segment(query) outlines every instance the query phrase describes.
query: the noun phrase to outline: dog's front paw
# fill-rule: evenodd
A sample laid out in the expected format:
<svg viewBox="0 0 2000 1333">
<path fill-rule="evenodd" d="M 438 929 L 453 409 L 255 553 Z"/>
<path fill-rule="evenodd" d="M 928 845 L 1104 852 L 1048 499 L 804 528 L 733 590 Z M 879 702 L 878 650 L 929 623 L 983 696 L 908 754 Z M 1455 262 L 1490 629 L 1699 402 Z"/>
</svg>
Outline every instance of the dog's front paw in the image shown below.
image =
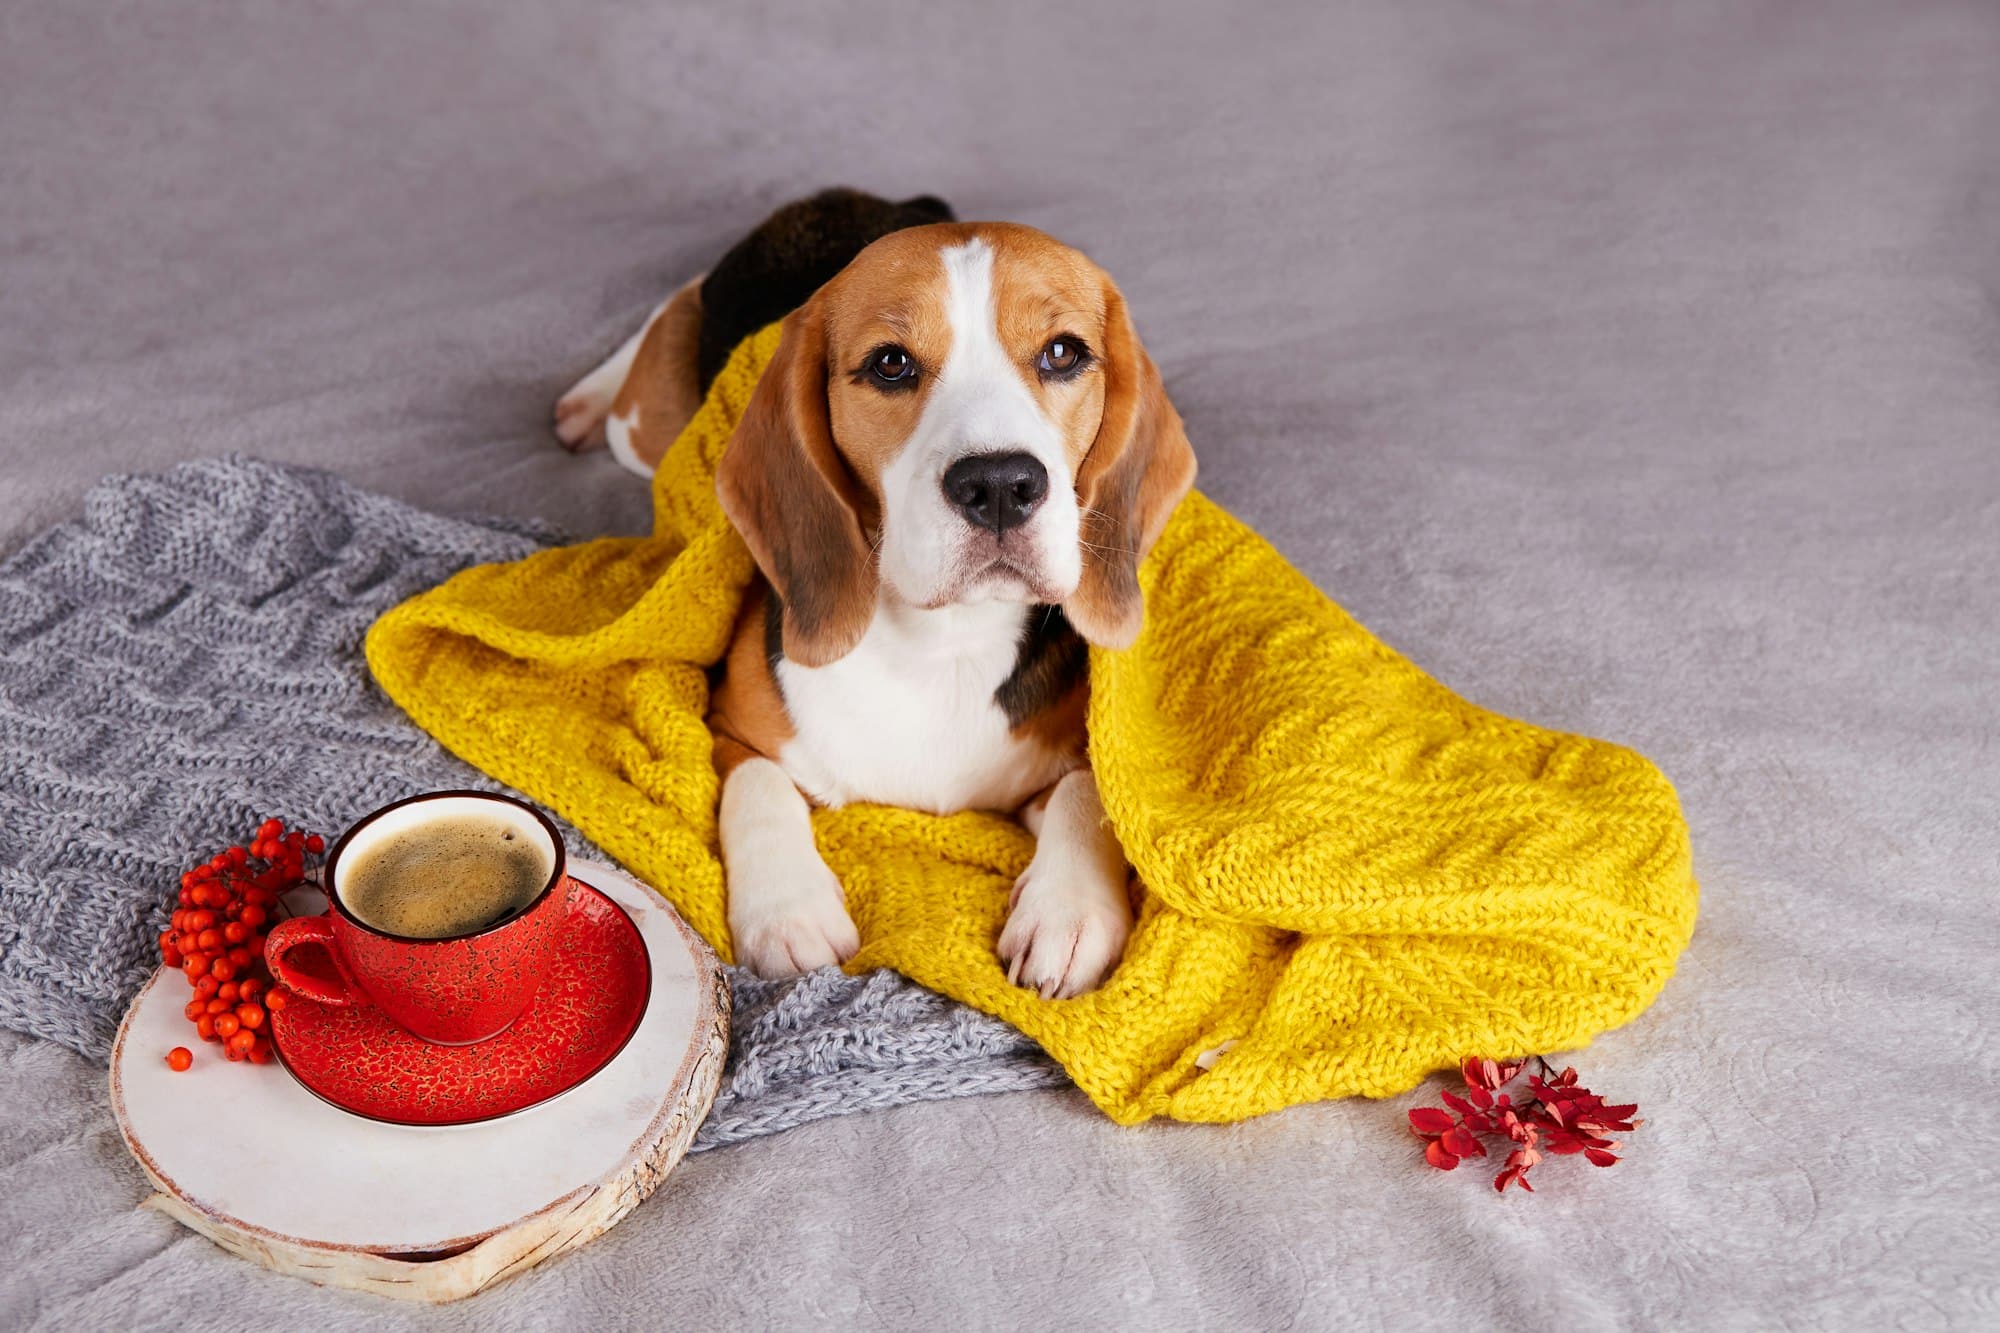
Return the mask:
<svg viewBox="0 0 2000 1333">
<path fill-rule="evenodd" d="M 826 966 L 836 966 L 852 958 L 859 948 L 858 932 L 845 907 L 844 894 L 836 876 L 815 858 L 813 866 L 794 866 L 787 876 L 738 886 L 733 875 L 730 887 L 730 924 L 736 960 L 762 978 L 773 979 L 794 976 Z"/>
<path fill-rule="evenodd" d="M 1122 882 L 1106 882 L 1086 866 L 1038 856 L 1015 882 L 1012 909 L 998 941 L 997 953 L 1007 968 L 1008 981 L 1036 991 L 1045 999 L 1064 999 L 1083 994 L 1098 987 L 1119 962 L 1132 926 L 1131 907 Z"/>
</svg>

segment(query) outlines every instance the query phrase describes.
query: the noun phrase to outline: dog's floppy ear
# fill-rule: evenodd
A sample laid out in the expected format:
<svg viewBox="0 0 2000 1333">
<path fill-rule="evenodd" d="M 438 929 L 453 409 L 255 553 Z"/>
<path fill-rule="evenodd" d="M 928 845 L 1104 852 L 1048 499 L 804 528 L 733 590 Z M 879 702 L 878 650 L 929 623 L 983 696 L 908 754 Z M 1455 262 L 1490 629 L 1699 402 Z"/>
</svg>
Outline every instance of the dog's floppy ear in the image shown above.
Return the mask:
<svg viewBox="0 0 2000 1333">
<path fill-rule="evenodd" d="M 723 508 L 744 539 L 784 607 L 782 645 L 785 656 L 807 667 L 823 666 L 842 657 L 859 642 L 873 614 L 877 584 L 874 557 L 860 520 L 861 489 L 832 440 L 827 399 L 826 335 L 822 302 L 816 297 L 785 318 L 779 347 L 728 443 L 718 469 L 718 489 Z"/>
<path fill-rule="evenodd" d="M 1063 606 L 1069 621 L 1088 642 L 1100 647 L 1125 648 L 1138 637 L 1143 609 L 1137 574 L 1139 564 L 1157 541 L 1173 509 L 1193 485 L 1197 463 L 1178 414 L 1167 397 L 1158 371 L 1135 333 L 1124 298 L 1107 280 L 1106 346 L 1103 351 L 1106 386 L 1103 416 L 1096 438 L 1078 470 L 1075 484 L 1081 513 L 1083 571 L 1076 593 Z"/>
</svg>

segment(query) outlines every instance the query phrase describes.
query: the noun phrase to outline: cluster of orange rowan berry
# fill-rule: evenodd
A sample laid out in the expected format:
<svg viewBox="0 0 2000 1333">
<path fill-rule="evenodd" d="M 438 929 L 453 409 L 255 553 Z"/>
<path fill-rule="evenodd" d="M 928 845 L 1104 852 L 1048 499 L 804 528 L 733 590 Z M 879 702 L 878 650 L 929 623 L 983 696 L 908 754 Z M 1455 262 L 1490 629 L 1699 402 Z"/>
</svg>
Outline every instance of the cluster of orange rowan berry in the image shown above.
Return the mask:
<svg viewBox="0 0 2000 1333">
<path fill-rule="evenodd" d="M 324 851 L 323 838 L 287 828 L 276 818 L 264 820 L 246 844 L 233 845 L 182 875 L 170 927 L 158 937 L 164 964 L 183 971 L 194 994 L 183 1010 L 203 1041 L 220 1044 L 227 1060 L 266 1064 L 274 1058 L 268 1033 L 269 1015 L 289 1003 L 289 991 L 273 984 L 263 959 L 264 935 L 282 895 L 305 879 L 306 858 Z M 194 1054 L 186 1047 L 173 1047 L 165 1060 L 176 1072 L 190 1068 Z"/>
</svg>

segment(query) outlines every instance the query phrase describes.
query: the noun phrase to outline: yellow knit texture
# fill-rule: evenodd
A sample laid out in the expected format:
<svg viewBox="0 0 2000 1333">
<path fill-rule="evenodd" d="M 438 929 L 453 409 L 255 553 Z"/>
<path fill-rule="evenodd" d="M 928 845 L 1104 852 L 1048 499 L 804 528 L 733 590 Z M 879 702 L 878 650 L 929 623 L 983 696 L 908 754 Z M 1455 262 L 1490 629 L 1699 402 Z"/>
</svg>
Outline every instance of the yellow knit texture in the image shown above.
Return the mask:
<svg viewBox="0 0 2000 1333">
<path fill-rule="evenodd" d="M 1113 1119 L 1233 1120 L 1329 1096 L 1394 1094 L 1470 1054 L 1504 1057 L 1572 1049 L 1639 1014 L 1664 985 L 1693 930 L 1697 898 L 1685 825 L 1672 786 L 1645 758 L 1610 743 L 1538 729 L 1470 706 L 1374 638 L 1244 525 L 1197 493 L 1183 501 L 1142 572 L 1146 628 L 1130 651 L 1092 651 L 1091 755 L 1107 812 L 1147 891 L 1122 964 L 1097 993 L 1051 1002 L 1008 984 L 993 948 L 1033 840 L 1011 820 L 977 812 L 940 817 L 869 805 L 815 813 L 819 849 L 843 883 L 863 944 L 849 971 L 887 967 L 1014 1024 L 1042 1045 Z M 653 537 L 599 540 L 469 571 L 387 613 L 367 637 L 368 662 L 386 692 L 454 753 L 554 809 L 666 896 L 726 958 L 729 953 L 706 706 L 706 670 L 722 656 L 754 563 L 714 497 L 715 465 L 778 341 L 775 327 L 742 344 L 655 477 Z M 1234 1042 L 1206 1071 L 1196 1058 Z"/>
</svg>

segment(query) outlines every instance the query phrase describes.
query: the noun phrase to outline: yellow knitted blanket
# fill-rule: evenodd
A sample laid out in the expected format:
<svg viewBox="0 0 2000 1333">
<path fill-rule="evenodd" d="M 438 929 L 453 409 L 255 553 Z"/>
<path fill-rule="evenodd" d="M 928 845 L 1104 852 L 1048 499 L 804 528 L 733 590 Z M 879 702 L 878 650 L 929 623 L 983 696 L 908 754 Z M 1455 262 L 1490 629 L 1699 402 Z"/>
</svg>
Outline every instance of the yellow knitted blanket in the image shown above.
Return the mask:
<svg viewBox="0 0 2000 1333">
<path fill-rule="evenodd" d="M 877 806 L 817 812 L 818 845 L 846 892 L 863 944 L 849 971 L 887 967 L 1016 1025 L 1042 1045 L 1113 1119 L 1235 1120 L 1311 1099 L 1397 1093 L 1468 1055 L 1506 1057 L 1573 1048 L 1639 1014 L 1664 985 L 1695 924 L 1696 900 L 1687 835 L 1673 788 L 1645 758 L 1610 743 L 1538 729 L 1470 706 L 1374 638 L 1250 530 L 1197 492 L 1182 502 L 1142 572 L 1147 614 L 1140 641 L 1126 652 L 1091 651 L 1090 753 L 1108 814 L 1147 891 L 1122 964 L 1100 991 L 1055 1002 L 1009 985 L 994 952 L 1012 882 L 1030 858 L 1032 839 L 1012 821 L 978 812 L 939 817 Z M 721 657 L 754 563 L 714 498 L 716 462 L 778 340 L 775 327 L 742 344 L 655 477 L 653 537 L 599 540 L 469 571 L 385 614 L 367 637 L 368 661 L 386 692 L 453 752 L 560 813 L 670 900 L 725 957 L 729 954 L 704 674 Z"/>
</svg>

